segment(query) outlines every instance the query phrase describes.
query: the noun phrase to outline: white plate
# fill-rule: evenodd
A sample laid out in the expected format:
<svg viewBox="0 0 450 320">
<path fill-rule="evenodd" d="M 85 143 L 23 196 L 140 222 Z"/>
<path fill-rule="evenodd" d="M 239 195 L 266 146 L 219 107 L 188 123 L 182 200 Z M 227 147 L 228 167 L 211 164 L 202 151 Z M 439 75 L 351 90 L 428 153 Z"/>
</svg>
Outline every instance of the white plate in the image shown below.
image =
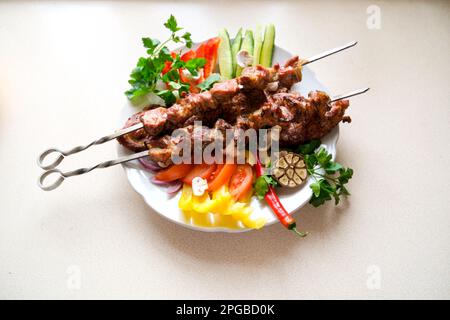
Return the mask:
<svg viewBox="0 0 450 320">
<path fill-rule="evenodd" d="M 214 226 L 214 215 L 210 214 L 207 218 L 211 225 L 199 225 L 191 220 L 187 219 L 178 207 L 178 202 L 181 192 L 172 197 L 168 196 L 164 188 L 153 184 L 149 181 L 151 174 L 142 169 L 137 161 L 122 164 L 128 179 L 133 188 L 143 197 L 148 206 L 161 215 L 170 220 L 183 226 L 196 230 L 210 232 L 240 232 L 252 230 L 253 229 L 243 228 L 238 229 L 219 226 Z M 277 189 L 281 202 L 288 212 L 292 213 L 307 204 L 312 195 L 312 192 L 309 186 L 312 182 L 312 177 L 308 181 L 299 188 L 292 189 L 282 188 Z M 319 82 L 314 73 L 308 67 L 304 67 L 302 81 L 294 86 L 291 90 L 299 92 L 303 95 L 307 95 L 311 90 L 320 90 L 328 92 L 325 86 Z M 266 204 L 254 197 L 251 203 L 253 210 L 252 217 L 266 217 L 266 226 L 278 222 L 277 218 Z M 336 155 L 336 145 L 340 128 L 336 127 L 326 136 L 322 140 L 322 145 L 332 154 L 334 159 Z M 123 126 L 128 117 L 140 110 L 128 102 L 123 108 L 120 117 L 119 127 Z M 280 47 L 276 46 L 274 54 L 274 63 L 283 63 L 289 59 L 293 55 Z M 131 153 L 117 143 L 117 151 L 119 156 Z"/>
</svg>

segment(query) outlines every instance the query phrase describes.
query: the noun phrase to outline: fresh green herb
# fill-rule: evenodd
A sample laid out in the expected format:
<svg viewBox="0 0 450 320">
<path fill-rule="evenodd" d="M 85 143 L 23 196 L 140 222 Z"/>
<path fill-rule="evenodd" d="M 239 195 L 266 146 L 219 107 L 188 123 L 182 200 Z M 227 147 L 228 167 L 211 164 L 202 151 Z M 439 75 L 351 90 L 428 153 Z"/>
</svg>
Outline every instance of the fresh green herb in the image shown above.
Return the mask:
<svg viewBox="0 0 450 320">
<path fill-rule="evenodd" d="M 305 155 L 314 153 L 315 150 L 321 145 L 321 141 L 319 140 L 311 140 L 310 142 L 302 145 L 298 147 L 297 152 L 298 153 Z"/>
<path fill-rule="evenodd" d="M 277 185 L 277 181 L 270 176 L 266 175 L 261 175 L 261 176 L 257 178 L 255 182 L 254 189 L 255 193 L 259 199 L 263 199 L 266 194 L 269 190 L 269 186 L 275 186 Z"/>
<path fill-rule="evenodd" d="M 172 56 L 167 46 L 171 42 L 184 44 L 188 49 L 192 47 L 191 33 L 187 32 L 180 35 L 179 31 L 184 28 L 179 27 L 174 16 L 171 15 L 164 25 L 171 33 L 170 37 L 162 43 L 158 39 L 146 38 L 142 38 L 143 45 L 147 50 L 148 56 L 139 58 L 138 63 L 130 75 L 129 83 L 132 87 L 124 93 L 131 100 L 135 100 L 149 93 L 154 93 L 161 97 L 167 105 L 172 105 L 183 92 L 187 92 L 190 85 L 180 80 L 179 69 L 182 68 L 188 70 L 193 76 L 197 76 L 199 68 L 202 68 L 207 61 L 203 58 L 197 58 L 189 60 L 186 62 L 182 61 L 178 53 Z M 160 90 L 156 89 L 156 84 L 161 80 L 169 85 L 167 90 Z M 169 70 L 162 76 L 162 72 L 167 65 L 167 62 L 171 63 Z"/>
<path fill-rule="evenodd" d="M 221 79 L 220 75 L 216 73 L 212 73 L 207 79 L 198 85 L 196 86 L 202 90 L 203 91 L 209 90 L 213 85 L 215 83 L 220 81 Z"/>
<path fill-rule="evenodd" d="M 345 186 L 352 177 L 354 171 L 350 168 L 346 168 L 342 165 L 332 160 L 332 155 L 327 152 L 325 148 L 321 147 L 318 151 L 313 151 L 322 143 L 318 140 L 314 140 L 309 143 L 299 147 L 299 152 L 304 151 L 304 157 L 308 174 L 314 178 L 315 182 L 310 185 L 313 192 L 313 195 L 310 202 L 315 208 L 334 198 L 336 205 L 339 204 L 341 196 L 346 196 L 350 195 Z"/>
</svg>

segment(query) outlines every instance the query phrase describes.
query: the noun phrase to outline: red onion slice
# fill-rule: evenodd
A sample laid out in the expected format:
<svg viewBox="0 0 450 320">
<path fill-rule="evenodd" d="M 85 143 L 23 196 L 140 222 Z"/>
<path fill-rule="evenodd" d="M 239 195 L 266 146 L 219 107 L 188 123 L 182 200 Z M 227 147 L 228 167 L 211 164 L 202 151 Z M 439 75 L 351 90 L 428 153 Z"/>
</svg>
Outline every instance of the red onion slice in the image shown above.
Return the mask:
<svg viewBox="0 0 450 320">
<path fill-rule="evenodd" d="M 155 178 L 156 177 L 151 177 L 150 180 L 153 184 L 161 186 L 166 186 L 166 187 L 174 183 L 172 182 L 162 181 Z"/>
<path fill-rule="evenodd" d="M 139 158 L 138 160 L 142 166 L 146 169 L 151 172 L 156 172 L 164 168 L 162 168 L 150 160 L 149 160 L 145 158 Z"/>
<path fill-rule="evenodd" d="M 180 181 L 175 181 L 174 183 L 168 186 L 167 190 L 166 190 L 169 195 L 173 195 L 177 193 L 182 187 L 183 183 Z"/>
</svg>

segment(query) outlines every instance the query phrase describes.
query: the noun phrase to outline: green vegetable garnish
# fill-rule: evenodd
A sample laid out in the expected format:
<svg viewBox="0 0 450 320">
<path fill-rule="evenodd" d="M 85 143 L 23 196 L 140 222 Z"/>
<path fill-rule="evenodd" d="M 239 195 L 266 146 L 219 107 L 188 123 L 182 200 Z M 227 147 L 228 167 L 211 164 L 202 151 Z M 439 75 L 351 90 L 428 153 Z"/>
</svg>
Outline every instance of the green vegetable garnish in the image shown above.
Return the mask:
<svg viewBox="0 0 450 320">
<path fill-rule="evenodd" d="M 298 148 L 299 153 L 303 153 L 308 174 L 314 178 L 315 182 L 310 185 L 313 192 L 313 195 L 310 202 L 315 208 L 334 198 L 336 205 L 339 204 L 341 196 L 348 196 L 350 194 L 344 185 L 352 178 L 353 173 L 353 169 L 345 167 L 339 163 L 332 161 L 332 155 L 327 152 L 323 147 L 316 151 L 314 150 L 322 143 L 318 140 L 313 140 L 307 144 L 303 145 Z"/>
<path fill-rule="evenodd" d="M 189 88 L 189 84 L 185 83 L 180 80 L 179 69 L 182 68 L 186 69 L 195 77 L 198 73 L 198 69 L 203 67 L 207 61 L 203 58 L 197 58 L 189 60 L 185 62 L 181 60 L 179 54 L 174 54 L 174 58 L 167 47 L 170 42 L 184 44 L 188 49 L 192 47 L 191 33 L 185 32 L 180 35 L 179 31 L 184 28 L 179 27 L 174 16 L 171 15 L 164 25 L 171 33 L 170 37 L 162 43 L 158 39 L 146 38 L 142 38 L 143 45 L 147 50 L 148 56 L 139 58 L 136 66 L 130 75 L 129 83 L 132 87 L 124 93 L 131 101 L 137 101 L 141 97 L 149 93 L 154 93 L 163 99 L 167 106 L 173 104 L 182 92 L 188 92 Z M 156 84 L 160 80 L 168 84 L 169 88 L 165 90 L 160 90 L 156 89 Z M 167 66 L 166 62 L 171 63 L 169 70 L 162 76 L 162 72 Z"/>
<path fill-rule="evenodd" d="M 212 87 L 214 83 L 219 82 L 221 79 L 220 75 L 216 73 L 212 73 L 206 80 L 196 86 L 201 89 L 202 92 L 208 90 Z"/>
<path fill-rule="evenodd" d="M 219 67 L 220 73 L 223 79 L 232 79 L 234 74 L 233 65 L 233 58 L 231 44 L 228 31 L 224 28 L 219 31 L 219 36 L 221 40 L 218 50 L 218 55 Z"/>
<path fill-rule="evenodd" d="M 260 57 L 260 64 L 266 67 L 271 67 L 272 65 L 272 59 L 274 46 L 275 36 L 275 26 L 272 24 L 270 24 L 266 26 L 264 36 Z"/>
<path fill-rule="evenodd" d="M 254 45 L 253 33 L 251 30 L 247 30 L 245 33 L 244 40 L 243 38 L 241 49 L 246 51 L 250 54 L 253 55 Z M 243 68 L 238 65 L 236 65 L 236 76 L 240 76 L 243 69 Z"/>
<path fill-rule="evenodd" d="M 232 52 L 232 61 L 233 67 L 232 65 L 233 71 L 233 78 L 236 74 L 236 69 L 237 65 L 236 60 L 236 56 L 240 49 L 242 44 L 242 28 L 240 28 L 237 33 L 232 42 L 231 48 Z"/>
<path fill-rule="evenodd" d="M 256 27 L 254 34 L 254 39 L 253 60 L 253 66 L 260 64 L 260 60 L 263 43 L 264 37 L 264 29 L 262 25 L 258 24 Z"/>
<path fill-rule="evenodd" d="M 257 178 L 254 185 L 254 189 L 255 193 L 260 200 L 264 198 L 264 197 L 268 191 L 270 185 L 275 186 L 278 184 L 276 180 L 270 176 L 266 175 L 261 175 L 261 176 Z"/>
<path fill-rule="evenodd" d="M 302 145 L 298 147 L 296 151 L 301 154 L 305 155 L 314 153 L 315 150 L 321 145 L 321 141 L 319 140 L 311 140 L 310 142 Z"/>
</svg>

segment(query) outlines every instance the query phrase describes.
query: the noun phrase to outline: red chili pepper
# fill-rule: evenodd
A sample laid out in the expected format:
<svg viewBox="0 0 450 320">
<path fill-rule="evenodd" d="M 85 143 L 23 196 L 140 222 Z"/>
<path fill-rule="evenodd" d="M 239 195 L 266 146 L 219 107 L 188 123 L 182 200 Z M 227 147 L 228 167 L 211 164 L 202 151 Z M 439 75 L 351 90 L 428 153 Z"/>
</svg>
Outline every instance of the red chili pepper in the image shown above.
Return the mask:
<svg viewBox="0 0 450 320">
<path fill-rule="evenodd" d="M 297 230 L 296 226 L 296 222 L 294 218 L 288 213 L 282 204 L 273 187 L 269 185 L 268 187 L 268 191 L 264 197 L 267 203 L 271 208 L 278 218 L 283 226 L 290 230 L 294 232 L 301 237 L 304 237 L 308 234 Z M 256 169 L 256 173 L 257 177 L 264 175 L 264 168 L 260 161 L 257 157 Z"/>
</svg>

